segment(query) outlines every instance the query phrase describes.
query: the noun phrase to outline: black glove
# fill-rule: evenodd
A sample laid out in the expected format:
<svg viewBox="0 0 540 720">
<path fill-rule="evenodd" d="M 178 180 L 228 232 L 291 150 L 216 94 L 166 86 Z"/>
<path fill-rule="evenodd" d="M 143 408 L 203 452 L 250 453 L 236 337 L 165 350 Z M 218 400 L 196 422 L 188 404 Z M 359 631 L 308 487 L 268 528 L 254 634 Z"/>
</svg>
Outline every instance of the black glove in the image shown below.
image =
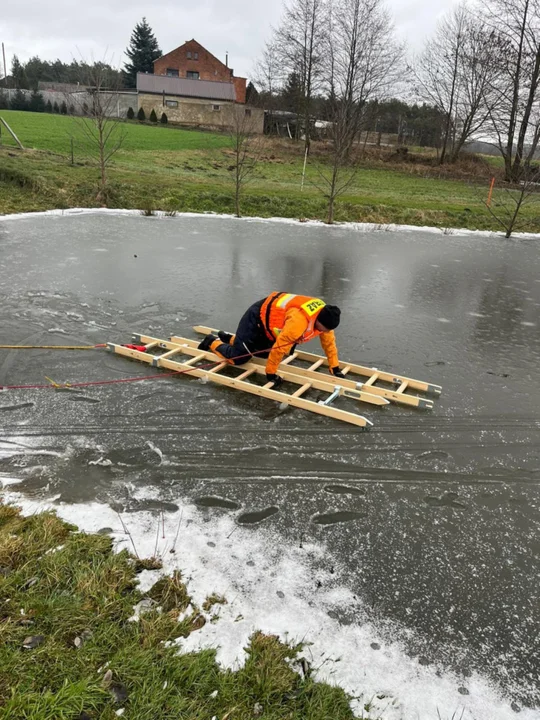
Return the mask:
<svg viewBox="0 0 540 720">
<path fill-rule="evenodd" d="M 272 382 L 274 384 L 272 389 L 276 390 L 281 385 L 283 381 L 282 378 L 275 374 L 266 373 L 266 377 L 268 382 Z"/>
<path fill-rule="evenodd" d="M 333 376 L 339 378 L 345 378 L 345 376 L 340 369 L 338 365 L 337 367 L 331 368 L 330 371 Z"/>
</svg>

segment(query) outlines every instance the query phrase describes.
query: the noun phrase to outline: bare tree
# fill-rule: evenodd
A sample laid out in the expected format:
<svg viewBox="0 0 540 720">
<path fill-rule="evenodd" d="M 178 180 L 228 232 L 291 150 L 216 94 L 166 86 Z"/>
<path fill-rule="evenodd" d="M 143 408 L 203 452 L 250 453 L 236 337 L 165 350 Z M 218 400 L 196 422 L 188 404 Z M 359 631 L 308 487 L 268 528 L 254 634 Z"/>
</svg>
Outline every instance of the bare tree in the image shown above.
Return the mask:
<svg viewBox="0 0 540 720">
<path fill-rule="evenodd" d="M 262 55 L 255 64 L 255 81 L 260 88 L 262 93 L 266 96 L 266 100 L 272 101 L 281 90 L 284 78 L 283 73 L 283 69 L 276 45 L 274 41 L 266 42 Z"/>
<path fill-rule="evenodd" d="M 100 174 L 99 189 L 97 199 L 102 201 L 106 199 L 107 171 L 111 159 L 121 148 L 126 136 L 126 129 L 119 117 L 119 75 L 104 63 L 94 63 L 89 69 L 88 85 L 84 91 L 70 94 L 69 103 L 73 104 L 75 109 L 74 120 L 79 126 L 83 135 L 86 154 L 98 165 Z"/>
<path fill-rule="evenodd" d="M 252 108 L 248 108 L 242 105 L 236 105 L 233 109 L 233 120 L 230 133 L 233 157 L 234 162 L 229 169 L 231 173 L 235 188 L 235 211 L 237 217 L 241 217 L 241 198 L 245 185 L 251 180 L 258 163 L 264 142 L 263 136 L 257 132 L 257 121 Z"/>
<path fill-rule="evenodd" d="M 538 226 L 539 222 L 538 212 L 536 212 L 534 220 L 521 217 L 526 206 L 536 205 L 538 211 L 540 202 L 538 189 L 540 178 L 540 171 L 536 168 L 529 166 L 523 168 L 519 185 L 513 187 L 506 185 L 494 193 L 492 198 L 485 202 L 488 211 L 500 227 L 504 230 L 506 238 L 510 238 L 513 233 L 524 229 L 532 224 Z"/>
<path fill-rule="evenodd" d="M 329 85 L 327 89 L 331 104 L 330 143 L 331 155 L 329 166 L 318 166 L 317 171 L 319 179 L 315 184 L 328 200 L 328 211 L 327 220 L 330 225 L 334 219 L 335 202 L 353 182 L 358 166 L 359 133 L 367 127 L 370 100 L 387 98 L 403 70 L 403 47 L 396 42 L 390 17 L 381 0 L 336 0 L 333 13 L 328 23 L 328 35 Z"/>
<path fill-rule="evenodd" d="M 507 181 L 519 181 L 523 171 L 535 154 L 540 138 L 538 119 L 538 107 L 540 100 L 540 0 L 488 0 L 485 4 L 485 22 L 492 30 L 498 41 L 498 51 L 492 62 L 497 63 L 499 72 L 491 90 L 496 93 L 498 101 L 490 114 L 494 135 L 505 162 L 505 177 Z"/>
<path fill-rule="evenodd" d="M 439 24 L 433 37 L 428 40 L 422 53 L 414 62 L 414 74 L 417 94 L 434 106 L 446 117 L 439 160 L 441 165 L 448 159 L 452 162 L 456 160 L 464 144 L 473 136 L 485 127 L 498 99 L 497 94 L 490 91 L 496 79 L 497 69 L 492 61 L 496 44 L 495 36 L 471 14 L 464 2 L 451 11 Z"/>
<path fill-rule="evenodd" d="M 323 50 L 326 40 L 327 25 L 326 21 L 327 11 L 326 0 L 288 0 L 280 26 L 275 33 L 274 47 L 283 69 L 288 76 L 294 74 L 298 76 L 300 82 L 305 143 L 306 149 L 309 150 L 311 135 L 311 122 L 313 99 L 321 87 L 324 74 L 325 59 Z"/>
</svg>

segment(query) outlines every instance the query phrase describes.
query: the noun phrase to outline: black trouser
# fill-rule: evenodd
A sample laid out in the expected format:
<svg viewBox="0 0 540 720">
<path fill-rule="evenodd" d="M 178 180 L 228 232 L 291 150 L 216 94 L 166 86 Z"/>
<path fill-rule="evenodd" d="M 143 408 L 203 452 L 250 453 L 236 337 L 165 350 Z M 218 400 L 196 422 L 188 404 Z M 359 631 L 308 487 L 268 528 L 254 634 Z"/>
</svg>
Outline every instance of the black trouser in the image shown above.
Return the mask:
<svg viewBox="0 0 540 720">
<path fill-rule="evenodd" d="M 251 357 L 250 353 L 257 353 L 256 357 L 260 357 L 267 358 L 274 342 L 268 338 L 263 328 L 260 317 L 260 312 L 265 299 L 263 299 L 249 307 L 240 320 L 236 333 L 234 343 L 230 345 L 223 343 L 216 348 L 216 351 L 225 358 L 233 361 L 235 365 L 241 365 L 249 361 Z"/>
</svg>

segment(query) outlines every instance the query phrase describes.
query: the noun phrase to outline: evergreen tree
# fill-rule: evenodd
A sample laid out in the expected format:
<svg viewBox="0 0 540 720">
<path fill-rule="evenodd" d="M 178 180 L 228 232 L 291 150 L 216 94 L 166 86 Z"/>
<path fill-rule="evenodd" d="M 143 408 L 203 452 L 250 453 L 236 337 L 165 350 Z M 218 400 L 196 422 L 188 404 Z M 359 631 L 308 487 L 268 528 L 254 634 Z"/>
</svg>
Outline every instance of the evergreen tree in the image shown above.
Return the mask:
<svg viewBox="0 0 540 720">
<path fill-rule="evenodd" d="M 50 100 L 48 100 L 46 104 L 46 106 L 45 110 L 47 113 L 51 113 L 53 112 L 53 108 L 52 104 Z"/>
<path fill-rule="evenodd" d="M 60 109 L 57 101 L 55 101 L 53 105 L 53 112 L 55 113 L 59 113 L 60 111 Z"/>
<path fill-rule="evenodd" d="M 64 115 L 67 115 L 67 105 L 65 101 L 62 101 L 61 105 L 60 106 L 60 113 Z"/>
<path fill-rule="evenodd" d="M 12 60 L 11 73 L 14 83 L 15 87 L 21 89 L 19 88 L 28 89 L 28 82 L 25 71 L 23 66 L 16 55 L 14 55 Z"/>
<path fill-rule="evenodd" d="M 11 100 L 11 110 L 28 110 L 28 104 L 25 93 L 21 89 L 17 89 L 15 94 Z"/>
<path fill-rule="evenodd" d="M 246 103 L 252 105 L 257 105 L 259 98 L 259 93 L 256 88 L 253 82 L 249 82 L 246 91 Z"/>
<path fill-rule="evenodd" d="M 161 50 L 151 28 L 144 17 L 141 22 L 136 25 L 130 40 L 130 44 L 125 53 L 130 61 L 125 63 L 124 78 L 125 87 L 136 88 L 136 78 L 137 72 L 144 72 L 153 73 L 153 62 L 161 56 Z"/>
<path fill-rule="evenodd" d="M 75 107 L 72 103 L 69 107 L 69 114 L 71 115 L 75 115 Z"/>
<path fill-rule="evenodd" d="M 145 121 L 146 118 L 145 113 L 143 108 L 141 107 L 138 112 L 137 115 L 139 121 Z"/>
<path fill-rule="evenodd" d="M 33 112 L 45 112 L 46 107 L 44 99 L 42 94 L 36 90 L 34 90 L 31 95 L 29 100 L 28 109 Z"/>
<path fill-rule="evenodd" d="M 149 117 L 150 122 L 152 122 L 157 123 L 158 119 L 156 113 L 154 109 L 152 109 L 152 110 Z"/>
<path fill-rule="evenodd" d="M 0 91 L 0 109 L 9 109 L 10 106 L 8 97 L 7 93 L 4 93 L 1 89 Z"/>
<path fill-rule="evenodd" d="M 130 106 L 127 111 L 126 115 L 127 119 L 132 120 L 134 119 L 135 114 L 133 108 Z"/>
<path fill-rule="evenodd" d="M 282 95 L 284 109 L 285 109 L 291 112 L 299 113 L 302 106 L 303 98 L 303 92 L 301 80 L 299 74 L 293 71 L 288 77 Z"/>
<path fill-rule="evenodd" d="M 167 124 L 168 122 L 168 118 L 166 114 L 164 113 L 162 113 L 160 120 L 161 123 L 163 124 Z"/>
</svg>

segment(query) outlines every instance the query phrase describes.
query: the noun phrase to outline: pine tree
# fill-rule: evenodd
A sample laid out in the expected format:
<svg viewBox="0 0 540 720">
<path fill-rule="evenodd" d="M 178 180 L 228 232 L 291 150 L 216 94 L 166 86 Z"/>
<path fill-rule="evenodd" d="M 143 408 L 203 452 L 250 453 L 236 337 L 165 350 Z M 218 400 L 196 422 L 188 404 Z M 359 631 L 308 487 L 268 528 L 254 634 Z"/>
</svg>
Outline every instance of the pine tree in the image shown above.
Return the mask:
<svg viewBox="0 0 540 720">
<path fill-rule="evenodd" d="M 144 109 L 141 107 L 138 112 L 137 115 L 139 121 L 145 121 L 146 117 L 145 114 Z"/>
<path fill-rule="evenodd" d="M 53 107 L 51 102 L 50 99 L 49 99 L 46 104 L 46 110 L 44 110 L 48 113 L 52 113 L 53 111 Z"/>
<path fill-rule="evenodd" d="M 161 50 L 151 28 L 144 17 L 141 22 L 136 25 L 130 40 L 130 44 L 125 53 L 131 62 L 125 62 L 124 81 L 126 87 L 132 88 L 136 88 L 136 78 L 137 72 L 142 72 L 153 73 L 153 62 L 161 56 Z"/>
<path fill-rule="evenodd" d="M 130 106 L 127 111 L 126 115 L 127 119 L 132 120 L 134 120 L 133 119 L 135 115 L 133 108 Z"/>
<path fill-rule="evenodd" d="M 259 93 L 256 88 L 253 82 L 249 82 L 246 91 L 246 104 L 257 105 L 259 98 Z"/>
<path fill-rule="evenodd" d="M 61 105 L 60 106 L 60 113 L 64 115 L 67 115 L 68 109 L 67 110 L 67 105 L 65 101 L 62 101 Z"/>
<path fill-rule="evenodd" d="M 35 90 L 31 94 L 29 102 L 28 109 L 33 112 L 45 112 L 46 107 L 44 99 L 42 94 Z"/>
<path fill-rule="evenodd" d="M 152 109 L 152 110 L 149 117 L 150 122 L 152 122 L 157 123 L 158 119 L 156 113 L 154 109 Z"/>
<path fill-rule="evenodd" d="M 53 105 L 53 112 L 55 113 L 59 113 L 60 111 L 60 109 L 57 101 L 55 101 Z"/>
<path fill-rule="evenodd" d="M 164 113 L 162 113 L 160 120 L 161 123 L 163 124 L 167 124 L 168 122 L 168 118 L 166 114 Z"/>
<path fill-rule="evenodd" d="M 19 60 L 17 55 L 14 55 L 12 61 L 11 74 L 16 88 L 28 89 L 28 82 L 25 71 L 24 67 Z"/>
<path fill-rule="evenodd" d="M 11 100 L 11 110 L 29 110 L 28 104 L 25 93 L 21 89 L 17 89 L 15 94 Z"/>
</svg>

